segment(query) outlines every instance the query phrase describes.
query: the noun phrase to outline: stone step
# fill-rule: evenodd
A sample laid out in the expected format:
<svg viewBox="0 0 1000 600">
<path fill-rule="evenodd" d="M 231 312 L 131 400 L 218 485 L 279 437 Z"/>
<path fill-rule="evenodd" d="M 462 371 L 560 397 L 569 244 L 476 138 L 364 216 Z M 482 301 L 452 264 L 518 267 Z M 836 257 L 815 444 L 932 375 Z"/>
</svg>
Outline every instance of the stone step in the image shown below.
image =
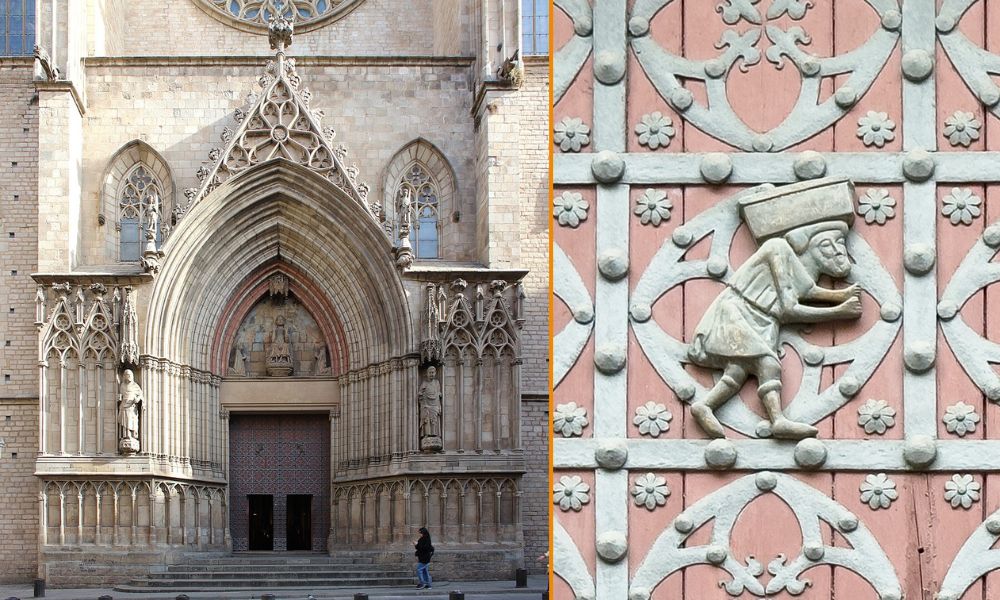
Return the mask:
<svg viewBox="0 0 1000 600">
<path fill-rule="evenodd" d="M 313 563 L 297 565 L 291 565 L 283 563 L 252 565 L 238 563 L 199 564 L 195 565 L 186 563 L 168 565 L 156 568 L 155 572 L 166 573 L 173 571 L 241 571 L 255 572 L 264 570 L 278 572 L 320 571 L 332 569 L 377 570 L 383 567 L 369 562 L 360 563 L 340 562 L 327 562 L 325 563 Z"/>
<path fill-rule="evenodd" d="M 408 570 L 398 570 L 386 571 L 374 569 L 367 570 L 330 570 L 299 572 L 292 570 L 277 572 L 266 572 L 268 576 L 277 578 L 296 577 L 321 578 L 379 577 L 405 577 L 413 574 Z M 177 579 L 221 578 L 225 579 L 261 577 L 261 572 L 245 571 L 207 571 L 185 570 L 183 571 L 172 571 L 164 573 L 149 573 L 148 579 L 166 580 Z"/>
<path fill-rule="evenodd" d="M 148 590 L 175 590 L 184 591 L 208 588 L 252 588 L 257 589 L 299 587 L 317 588 L 330 587 L 409 586 L 416 580 L 414 576 L 403 577 L 334 578 L 276 578 L 264 577 L 248 579 L 212 579 L 168 580 L 139 579 L 131 581 L 128 585 L 115 589 L 127 591 L 121 588 L 144 588 Z"/>
</svg>

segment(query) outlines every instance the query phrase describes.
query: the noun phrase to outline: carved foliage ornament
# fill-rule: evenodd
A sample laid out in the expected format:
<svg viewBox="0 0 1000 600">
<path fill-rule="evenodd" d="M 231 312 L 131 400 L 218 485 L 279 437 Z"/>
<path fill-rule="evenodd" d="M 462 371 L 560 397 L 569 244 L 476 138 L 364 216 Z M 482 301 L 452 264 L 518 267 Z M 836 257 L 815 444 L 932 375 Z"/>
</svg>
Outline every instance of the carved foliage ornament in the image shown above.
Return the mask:
<svg viewBox="0 0 1000 600">
<path fill-rule="evenodd" d="M 263 90 L 250 106 L 235 113 L 239 127 L 234 131 L 228 127 L 223 130 L 222 141 L 227 145 L 223 151 L 213 150 L 208 154 L 212 166 L 199 169 L 198 176 L 202 183 L 199 189 L 190 188 L 184 192 L 189 203 L 178 212 L 181 217 L 193 205 L 228 179 L 264 161 L 280 158 L 302 165 L 323 176 L 353 199 L 378 223 L 380 215 L 367 203 L 368 186 L 358 180 L 359 171 L 356 165 L 344 166 L 347 150 L 342 144 L 333 149 L 328 131 L 321 126 L 322 112 L 310 109 L 311 92 L 300 86 L 301 81 L 296 71 L 294 59 L 285 57 L 284 48 L 291 43 L 291 24 L 279 20 L 271 33 L 272 46 L 277 47 L 276 58 L 268 62 L 258 81 Z"/>
<path fill-rule="evenodd" d="M 260 32 L 267 29 L 268 23 L 273 19 L 281 17 L 293 22 L 297 30 L 303 32 L 315 29 L 343 17 L 365 0 L 195 0 L 197 4 L 213 16 L 228 24 L 244 30 Z"/>
</svg>

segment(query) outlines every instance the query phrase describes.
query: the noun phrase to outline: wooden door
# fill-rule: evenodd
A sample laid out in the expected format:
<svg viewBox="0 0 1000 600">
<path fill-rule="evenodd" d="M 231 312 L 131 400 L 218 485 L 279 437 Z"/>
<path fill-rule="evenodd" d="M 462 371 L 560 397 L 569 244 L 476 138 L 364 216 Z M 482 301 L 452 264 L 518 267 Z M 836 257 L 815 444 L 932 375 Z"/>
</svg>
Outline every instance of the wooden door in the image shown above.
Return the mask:
<svg viewBox="0 0 1000 600">
<path fill-rule="evenodd" d="M 992 548 L 1000 535 L 1000 410 L 1000 311 L 996 254 L 1000 241 L 1000 87 L 1000 0 L 833 0 L 821 3 L 792 0 L 555 0 L 554 111 L 554 463 L 553 495 L 555 598 L 708 600 L 735 597 L 984 599 L 1000 597 L 1000 550 Z M 855 184 L 854 217 L 846 239 L 853 270 L 844 284 L 821 278 L 822 287 L 860 286 L 860 319 L 780 327 L 780 397 L 786 415 L 818 427 L 818 437 L 800 441 L 774 440 L 752 376 L 718 412 L 727 438 L 711 441 L 693 419 L 689 404 L 704 399 L 723 372 L 691 363 L 690 345 L 711 304 L 734 285 L 734 274 L 760 250 L 739 209 L 738 195 L 760 184 L 788 185 L 826 177 L 846 177 Z"/>
</svg>

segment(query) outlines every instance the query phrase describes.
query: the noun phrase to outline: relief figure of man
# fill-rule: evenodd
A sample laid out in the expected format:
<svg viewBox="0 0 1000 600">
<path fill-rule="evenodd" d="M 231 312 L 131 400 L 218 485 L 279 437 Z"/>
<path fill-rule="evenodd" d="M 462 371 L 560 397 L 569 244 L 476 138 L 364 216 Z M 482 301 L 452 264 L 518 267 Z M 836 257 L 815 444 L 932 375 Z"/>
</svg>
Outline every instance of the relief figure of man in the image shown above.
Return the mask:
<svg viewBox="0 0 1000 600">
<path fill-rule="evenodd" d="M 784 415 L 781 403 L 781 363 L 779 357 L 779 331 L 781 326 L 790 323 L 815 323 L 841 319 L 857 319 L 861 314 L 860 288 L 856 284 L 840 289 L 823 288 L 817 283 L 822 275 L 841 280 L 850 274 L 851 265 L 846 246 L 848 223 L 845 219 L 835 219 L 798 226 L 765 239 L 754 254 L 734 273 L 726 288 L 711 304 L 696 329 L 688 354 L 693 364 L 723 371 L 723 375 L 710 391 L 691 405 L 691 412 L 703 430 L 712 437 L 723 438 L 726 432 L 714 412 L 737 393 L 751 374 L 758 379 L 757 393 L 771 422 L 771 435 L 777 438 L 796 439 L 817 436 L 818 430 L 809 424 L 792 421 Z M 810 218 L 806 210 L 801 218 Z"/>
</svg>

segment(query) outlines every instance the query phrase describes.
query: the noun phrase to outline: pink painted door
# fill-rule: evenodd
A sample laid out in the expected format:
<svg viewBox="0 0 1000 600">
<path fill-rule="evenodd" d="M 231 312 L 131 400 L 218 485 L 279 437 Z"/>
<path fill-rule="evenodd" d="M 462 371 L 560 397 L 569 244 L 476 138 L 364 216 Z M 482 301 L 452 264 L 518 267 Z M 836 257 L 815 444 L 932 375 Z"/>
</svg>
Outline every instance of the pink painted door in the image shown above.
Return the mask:
<svg viewBox="0 0 1000 600">
<path fill-rule="evenodd" d="M 555 598 L 710 600 L 737 597 L 1000 599 L 1000 478 L 1000 376 L 1000 304 L 996 301 L 1000 239 L 1000 0 L 711 0 L 555 0 L 554 119 L 554 473 L 553 488 Z M 716 411 L 726 437 L 712 440 L 692 417 L 691 404 L 704 401 L 723 371 L 693 364 L 688 350 L 707 311 L 759 247 L 739 211 L 739 195 L 761 184 L 788 185 L 826 177 L 847 178 L 854 184 L 853 219 L 846 241 L 853 268 L 845 283 L 821 278 L 818 285 L 838 289 L 855 283 L 861 290 L 861 318 L 808 325 L 781 324 L 779 338 L 781 408 L 788 418 L 817 427 L 819 435 L 798 441 L 775 439 L 753 376 Z M 804 218 L 791 208 L 781 218 Z"/>
</svg>

